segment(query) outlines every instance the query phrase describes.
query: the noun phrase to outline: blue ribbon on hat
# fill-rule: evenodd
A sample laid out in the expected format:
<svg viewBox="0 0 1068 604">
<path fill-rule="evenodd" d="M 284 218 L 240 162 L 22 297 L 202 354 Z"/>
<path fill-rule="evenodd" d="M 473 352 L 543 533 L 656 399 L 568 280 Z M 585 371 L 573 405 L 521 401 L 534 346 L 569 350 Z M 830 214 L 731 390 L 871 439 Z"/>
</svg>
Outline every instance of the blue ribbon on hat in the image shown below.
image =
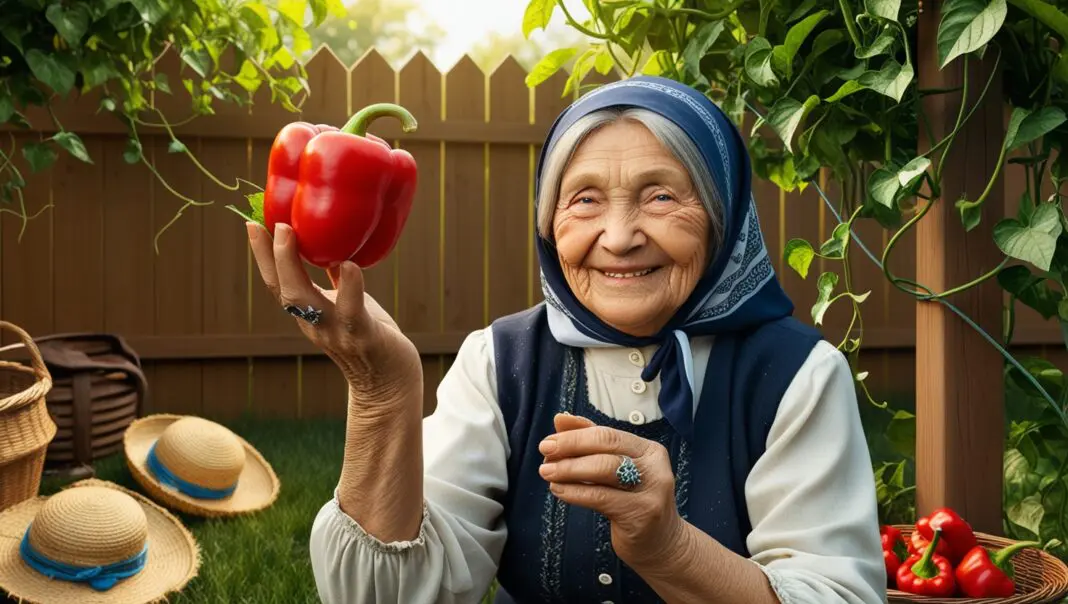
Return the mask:
<svg viewBox="0 0 1068 604">
<path fill-rule="evenodd" d="M 150 472 L 163 484 L 191 497 L 199 499 L 210 499 L 214 500 L 223 499 L 231 495 L 237 488 L 236 481 L 232 486 L 220 489 L 206 487 L 189 482 L 177 476 L 166 467 L 158 458 L 156 454 L 156 443 L 154 443 L 148 453 L 146 460 L 146 465 Z"/>
<path fill-rule="evenodd" d="M 29 541 L 29 528 L 24 535 L 19 548 L 20 555 L 26 564 L 36 571 L 50 578 L 79 583 L 86 583 L 96 591 L 108 591 L 121 580 L 135 575 L 143 570 L 146 564 L 148 548 L 147 544 L 138 554 L 128 559 L 105 565 L 91 567 L 77 566 L 50 559 L 34 549 Z"/>
</svg>

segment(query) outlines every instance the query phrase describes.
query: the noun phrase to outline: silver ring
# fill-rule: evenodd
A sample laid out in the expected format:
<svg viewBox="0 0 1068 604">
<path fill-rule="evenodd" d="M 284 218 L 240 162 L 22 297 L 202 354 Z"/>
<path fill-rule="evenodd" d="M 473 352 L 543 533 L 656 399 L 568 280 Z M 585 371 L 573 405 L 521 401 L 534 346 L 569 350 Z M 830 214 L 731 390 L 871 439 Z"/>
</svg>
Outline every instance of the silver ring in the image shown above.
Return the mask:
<svg viewBox="0 0 1068 604">
<path fill-rule="evenodd" d="M 621 456 L 621 461 L 616 471 L 616 476 L 617 480 L 623 488 L 632 488 L 641 484 L 641 475 L 640 471 L 634 462 L 629 456 Z"/>
<path fill-rule="evenodd" d="M 310 305 L 303 309 L 295 305 L 287 305 L 283 308 L 288 313 L 313 325 L 318 325 L 322 316 L 322 311 L 314 308 Z"/>
</svg>

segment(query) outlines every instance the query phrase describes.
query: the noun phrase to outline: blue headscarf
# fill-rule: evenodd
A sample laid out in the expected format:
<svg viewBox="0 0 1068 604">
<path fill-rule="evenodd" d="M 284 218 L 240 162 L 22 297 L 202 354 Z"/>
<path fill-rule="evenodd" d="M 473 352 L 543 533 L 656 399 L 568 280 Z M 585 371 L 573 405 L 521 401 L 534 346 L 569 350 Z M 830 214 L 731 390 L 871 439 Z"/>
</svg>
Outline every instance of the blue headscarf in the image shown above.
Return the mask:
<svg viewBox="0 0 1068 604">
<path fill-rule="evenodd" d="M 693 435 L 695 378 L 689 337 L 740 331 L 793 313 L 793 304 L 779 285 L 760 230 L 752 187 L 750 160 L 741 134 L 725 114 L 707 97 L 687 86 L 666 78 L 639 76 L 604 85 L 578 99 L 555 120 L 537 163 L 536 182 L 540 181 L 544 160 L 562 135 L 575 121 L 587 114 L 610 107 L 637 107 L 653 111 L 677 124 L 696 145 L 711 174 L 723 208 L 724 238 L 718 254 L 713 258 L 688 299 L 659 333 L 649 337 L 634 337 L 605 324 L 577 300 L 563 276 L 554 242 L 536 235 L 542 287 L 547 306 L 549 325 L 554 338 L 562 344 L 580 347 L 616 346 L 635 347 L 660 344 L 641 377 L 647 382 L 661 376 L 660 409 L 667 420 L 680 435 L 689 440 Z"/>
</svg>

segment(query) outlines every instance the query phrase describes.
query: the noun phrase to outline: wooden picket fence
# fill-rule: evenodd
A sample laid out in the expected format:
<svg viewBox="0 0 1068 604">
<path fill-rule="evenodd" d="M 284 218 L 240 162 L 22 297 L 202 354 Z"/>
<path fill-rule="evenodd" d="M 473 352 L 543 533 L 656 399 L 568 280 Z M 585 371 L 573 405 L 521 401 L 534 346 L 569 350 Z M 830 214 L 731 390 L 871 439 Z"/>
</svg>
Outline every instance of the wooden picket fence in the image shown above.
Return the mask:
<svg viewBox="0 0 1068 604">
<path fill-rule="evenodd" d="M 333 363 L 311 346 L 263 287 L 248 248 L 244 224 L 223 205 L 244 203 L 242 194 L 217 186 L 183 155 L 168 153 L 165 136 L 144 137 L 145 149 L 169 184 L 185 195 L 215 204 L 188 209 L 161 237 L 156 255 L 152 239 L 182 205 L 144 166 L 124 163 L 125 134 L 121 124 L 96 114 L 98 98 L 77 98 L 56 109 L 61 124 L 81 134 L 95 163 L 86 164 L 62 154 L 55 168 L 33 175 L 25 165 L 27 212 L 53 205 L 25 227 L 9 213 L 0 218 L 0 316 L 37 335 L 84 331 L 121 333 L 142 356 L 151 388 L 148 412 L 168 411 L 226 418 L 245 413 L 288 418 L 344 415 L 345 385 Z M 427 411 L 434 406 L 436 386 L 467 333 L 542 299 L 533 244 L 533 167 L 551 121 L 573 99 L 560 97 L 566 73 L 533 90 L 526 88 L 524 69 L 511 57 L 487 75 L 467 56 L 443 74 L 420 52 L 397 72 L 374 50 L 349 69 L 327 50 L 320 50 L 307 65 L 311 95 L 298 116 L 270 103 L 264 90 L 251 110 L 219 103 L 216 115 L 198 118 L 176 132 L 208 171 L 230 184 L 239 177 L 263 184 L 271 141 L 281 125 L 298 119 L 340 125 L 358 108 L 374 102 L 400 102 L 419 119 L 419 131 L 405 135 L 391 119 L 378 120 L 369 130 L 410 150 L 419 164 L 419 184 L 413 212 L 399 246 L 389 259 L 367 272 L 367 289 L 410 336 L 423 355 Z M 858 254 L 853 266 L 856 287 L 873 291 L 864 308 L 865 365 L 871 372 L 870 387 L 877 396 L 912 393 L 915 303 L 892 289 L 875 266 Z M 765 236 L 785 287 L 806 322 L 815 296 L 814 278 L 825 267 L 816 261 L 807 283 L 782 263 L 782 248 L 792 236 L 825 241 L 836 223 L 811 187 L 801 194 L 784 194 L 772 183 L 757 181 L 756 192 Z M 179 57 L 167 52 L 156 65 L 168 76 L 175 94 L 156 98 L 172 122 L 188 113 Z M 1059 332 L 1028 311 L 1020 312 L 1017 340 L 1029 346 L 1059 350 Z M 901 244 L 892 264 L 899 275 L 914 275 L 915 247 L 911 237 Z M 829 314 L 824 331 L 836 342 L 849 319 L 844 305 Z M 878 251 L 889 235 L 875 225 L 863 225 L 859 234 Z M 1011 170 L 1005 179 L 1006 199 L 1015 199 L 1024 184 L 1020 174 Z M 35 119 L 35 127 L 50 128 L 48 119 Z M 39 134 L 17 133 L 23 141 Z"/>
</svg>

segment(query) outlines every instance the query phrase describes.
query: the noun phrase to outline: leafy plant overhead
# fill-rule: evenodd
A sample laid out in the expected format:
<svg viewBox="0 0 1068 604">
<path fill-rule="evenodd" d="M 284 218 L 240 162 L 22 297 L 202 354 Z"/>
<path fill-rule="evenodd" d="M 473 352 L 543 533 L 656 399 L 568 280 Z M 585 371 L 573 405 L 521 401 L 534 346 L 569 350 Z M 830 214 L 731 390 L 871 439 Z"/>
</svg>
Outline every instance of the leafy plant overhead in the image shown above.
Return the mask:
<svg viewBox="0 0 1068 604">
<path fill-rule="evenodd" d="M 840 221 L 826 241 L 789 240 L 784 251 L 786 265 L 808 280 L 815 260 L 841 268 L 811 276 L 818 294 L 810 313 L 818 325 L 833 304 L 847 304 L 853 316 L 838 345 L 852 363 L 858 384 L 870 398 L 860 357 L 863 335 L 862 307 L 869 293 L 854 290 L 850 258 L 859 245 L 855 227 L 861 220 L 875 220 L 890 233 L 880 251 L 876 240 L 863 242 L 891 285 L 921 301 L 938 301 L 958 313 L 946 297 L 994 279 L 1010 294 L 1005 333 L 985 336 L 1006 357 L 1008 387 L 1039 404 L 1024 421 L 1012 423 L 1005 471 L 1007 527 L 1026 538 L 1056 536 L 1059 555 L 1068 555 L 1062 542 L 1068 538 L 1068 394 L 1062 371 L 1038 359 L 1016 360 L 1006 350 L 1012 338 L 1017 301 L 1060 323 L 1068 344 L 1068 220 L 1064 215 L 1062 186 L 1068 174 L 1068 160 L 1062 152 L 1068 143 L 1068 61 L 1063 50 L 1068 42 L 1068 5 L 1037 0 L 948 0 L 925 8 L 916 0 L 583 0 L 589 18 L 577 19 L 572 0 L 529 0 L 522 25 L 525 35 L 559 18 L 592 41 L 587 51 L 563 47 L 545 55 L 528 77 L 528 86 L 539 86 L 574 58 L 563 96 L 582 93 L 591 72 L 662 75 L 695 87 L 719 104 L 744 131 L 756 174 L 789 192 L 814 187 Z M 941 293 L 892 273 L 890 260 L 900 240 L 938 203 L 952 203 L 964 229 L 972 232 L 985 214 L 981 210 L 1009 163 L 1023 166 L 1027 184 L 1015 216 L 1006 216 L 993 226 L 993 238 L 1004 259 L 989 271 Z M 916 77 L 919 62 L 945 67 L 978 59 L 994 64 L 1012 114 L 1003 137 L 999 161 L 982 191 L 970 191 L 961 199 L 943 198 L 943 163 L 962 126 L 970 120 L 996 80 L 968 81 L 950 90 L 919 89 Z M 901 463 L 876 467 L 882 511 L 902 520 L 900 496 L 909 492 Z M 945 94 L 956 115 L 948 135 L 939 140 L 920 108 L 923 97 Z M 888 414 L 887 435 L 899 449 L 909 449 L 915 431 L 913 414 L 871 401 Z M 917 25 L 922 10 L 938 10 L 934 56 L 918 56 Z M 826 179 L 837 189 L 833 202 L 819 183 Z M 930 148 L 919 153 L 920 132 L 926 132 Z"/>
<path fill-rule="evenodd" d="M 294 112 L 307 92 L 305 68 L 295 59 L 312 45 L 306 27 L 319 25 L 330 14 L 345 14 L 340 0 L 4 0 L 0 12 L 0 124 L 7 125 L 12 145 L 0 151 L 0 209 L 27 218 L 23 195 L 25 178 L 12 159 L 19 152 L 33 172 L 47 170 L 63 151 L 84 162 L 94 162 L 77 132 L 67 130 L 52 109 L 56 103 L 95 91 L 100 92 L 99 114 L 121 120 L 130 134 L 124 158 L 129 163 L 144 163 L 163 183 L 163 178 L 143 152 L 140 134 L 155 130 L 171 137 L 170 152 L 185 153 L 201 170 L 205 169 L 173 133 L 172 126 L 212 113 L 217 101 L 247 105 L 260 87 L 269 86 L 271 100 Z M 188 114 L 171 123 L 154 102 L 158 94 L 170 95 L 175 87 L 184 88 L 191 100 Z M 178 83 L 152 71 L 156 60 L 170 46 L 183 61 L 183 77 Z M 19 144 L 14 134 L 17 130 L 55 132 L 49 136 Z M 184 197 L 164 182 L 169 190 L 186 201 L 186 205 L 202 203 Z"/>
</svg>

